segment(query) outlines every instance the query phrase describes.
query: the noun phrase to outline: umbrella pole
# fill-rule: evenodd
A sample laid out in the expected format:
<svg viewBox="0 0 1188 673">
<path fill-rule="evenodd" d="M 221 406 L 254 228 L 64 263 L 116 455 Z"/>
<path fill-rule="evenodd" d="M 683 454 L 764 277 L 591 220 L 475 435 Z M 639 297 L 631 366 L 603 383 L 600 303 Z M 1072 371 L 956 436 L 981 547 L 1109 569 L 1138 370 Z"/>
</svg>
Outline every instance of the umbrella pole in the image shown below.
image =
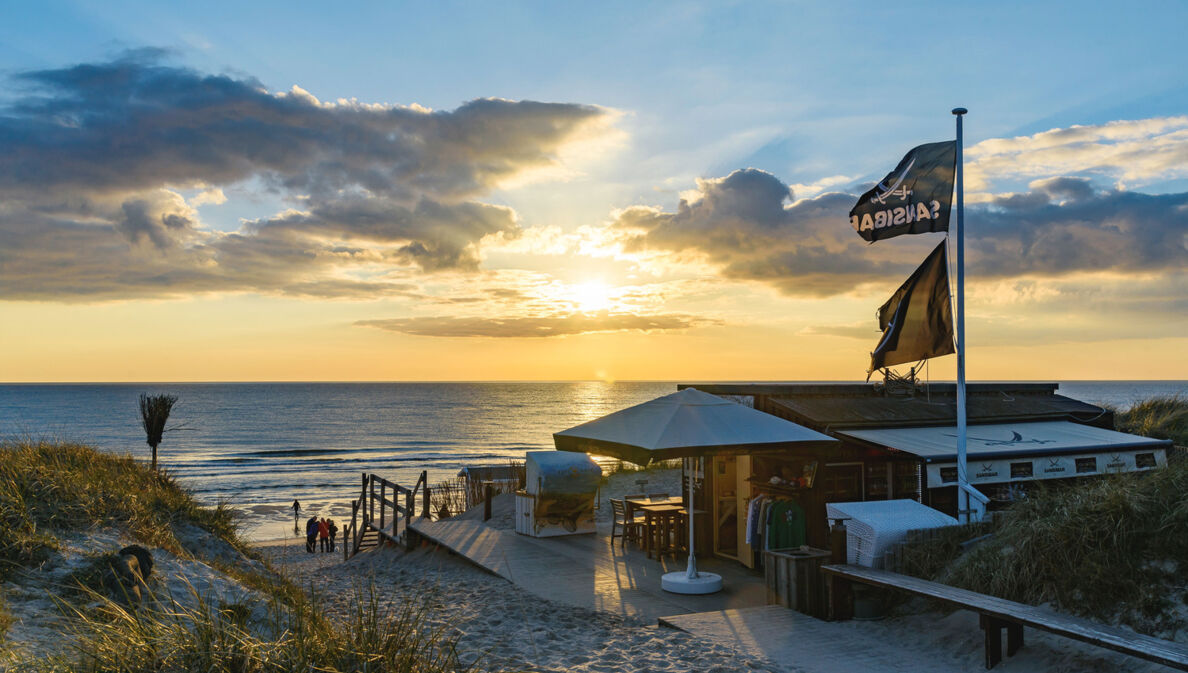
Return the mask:
<svg viewBox="0 0 1188 673">
<path fill-rule="evenodd" d="M 698 577 L 694 548 L 694 497 L 696 466 L 695 460 L 699 461 L 703 459 L 686 458 L 685 462 L 687 470 L 688 496 L 687 516 L 688 526 L 688 558 L 686 575 L 688 579 L 693 580 Z"/>
<path fill-rule="evenodd" d="M 696 484 L 696 468 L 700 463 L 695 463 L 693 458 L 686 458 L 683 464 L 687 472 L 689 490 L 687 516 L 689 528 L 689 552 L 686 572 L 677 571 L 664 574 L 661 578 L 661 588 L 666 591 L 681 594 L 707 594 L 716 592 L 722 589 L 722 579 L 720 575 L 708 572 L 698 572 L 696 565 L 694 542 L 694 491 Z"/>
</svg>

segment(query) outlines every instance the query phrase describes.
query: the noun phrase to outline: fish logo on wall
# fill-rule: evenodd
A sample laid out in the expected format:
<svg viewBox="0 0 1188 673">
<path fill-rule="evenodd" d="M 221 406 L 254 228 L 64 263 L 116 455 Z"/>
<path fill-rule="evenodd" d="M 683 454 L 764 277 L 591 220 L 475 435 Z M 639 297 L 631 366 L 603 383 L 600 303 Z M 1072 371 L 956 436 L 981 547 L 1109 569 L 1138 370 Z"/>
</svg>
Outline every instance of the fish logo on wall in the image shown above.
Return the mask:
<svg viewBox="0 0 1188 673">
<path fill-rule="evenodd" d="M 1041 445 L 1055 442 L 1057 440 L 1031 439 L 1024 439 L 1020 432 L 1012 431 L 1012 437 L 1009 439 L 997 439 L 993 438 L 977 437 L 970 435 L 968 439 L 980 442 L 987 446 L 1007 446 L 1025 444 L 1036 444 Z M 957 438 L 957 434 L 946 433 L 946 436 Z"/>
</svg>

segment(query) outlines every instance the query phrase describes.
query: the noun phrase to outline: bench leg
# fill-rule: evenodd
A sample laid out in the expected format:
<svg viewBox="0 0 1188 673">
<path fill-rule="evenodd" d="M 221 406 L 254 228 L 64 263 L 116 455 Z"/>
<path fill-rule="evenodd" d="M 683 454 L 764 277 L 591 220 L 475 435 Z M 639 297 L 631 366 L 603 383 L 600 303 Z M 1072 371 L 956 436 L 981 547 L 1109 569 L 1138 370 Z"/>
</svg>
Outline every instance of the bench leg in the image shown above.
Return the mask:
<svg viewBox="0 0 1188 673">
<path fill-rule="evenodd" d="M 1015 623 L 1007 623 L 1007 648 L 1006 653 L 1008 657 L 1012 656 L 1024 645 L 1023 629 L 1022 625 Z"/>
<path fill-rule="evenodd" d="M 826 578 L 826 591 L 828 595 L 828 619 L 832 621 L 847 620 L 853 616 L 853 595 L 851 581 L 829 574 Z"/>
<path fill-rule="evenodd" d="M 985 667 L 990 670 L 1002 661 L 1002 630 L 1007 624 L 1001 621 L 984 615 L 980 615 L 980 624 L 984 632 L 985 646 Z"/>
</svg>

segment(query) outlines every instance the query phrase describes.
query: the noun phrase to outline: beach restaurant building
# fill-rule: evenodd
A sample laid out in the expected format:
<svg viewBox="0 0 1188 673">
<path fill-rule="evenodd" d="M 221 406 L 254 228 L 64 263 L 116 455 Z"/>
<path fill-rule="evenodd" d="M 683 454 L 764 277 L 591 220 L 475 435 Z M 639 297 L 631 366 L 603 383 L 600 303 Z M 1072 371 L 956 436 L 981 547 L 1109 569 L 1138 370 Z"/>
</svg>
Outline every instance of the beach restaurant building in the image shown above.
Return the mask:
<svg viewBox="0 0 1188 673">
<path fill-rule="evenodd" d="M 840 447 L 753 455 L 717 455 L 706 457 L 701 491 L 695 494 L 696 509 L 706 512 L 697 527 L 698 547 L 753 568 L 762 557 L 763 546 L 771 544 L 754 525 L 756 511 L 766 505 L 787 516 L 796 530 L 778 532 L 777 539 L 828 548 L 827 503 L 899 499 L 912 499 L 956 517 L 956 392 L 954 384 L 933 384 L 894 393 L 881 384 L 681 384 L 679 388 L 696 388 L 786 419 L 842 440 Z M 991 499 L 991 508 L 1005 506 L 1037 481 L 1091 478 L 1104 473 L 1146 471 L 1166 464 L 1169 442 L 1114 431 L 1112 411 L 1057 394 L 1056 383 L 986 383 L 967 385 L 968 481 Z"/>
</svg>

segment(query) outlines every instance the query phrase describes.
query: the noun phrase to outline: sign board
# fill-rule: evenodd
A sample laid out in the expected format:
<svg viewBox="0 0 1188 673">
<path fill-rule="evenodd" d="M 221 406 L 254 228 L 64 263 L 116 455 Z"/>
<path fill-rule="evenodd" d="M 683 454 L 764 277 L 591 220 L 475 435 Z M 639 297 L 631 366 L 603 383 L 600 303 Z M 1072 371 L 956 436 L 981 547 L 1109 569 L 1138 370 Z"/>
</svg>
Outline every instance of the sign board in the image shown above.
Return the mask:
<svg viewBox="0 0 1188 673">
<path fill-rule="evenodd" d="M 1145 471 L 1166 465 L 1166 451 L 1160 448 L 1046 456 L 1041 455 L 1015 458 L 1002 458 L 986 460 L 972 459 L 968 461 L 967 476 L 971 484 L 1003 483 L 1087 476 L 1098 474 Z M 957 462 L 940 462 L 927 465 L 927 483 L 930 488 L 957 484 Z"/>
</svg>

